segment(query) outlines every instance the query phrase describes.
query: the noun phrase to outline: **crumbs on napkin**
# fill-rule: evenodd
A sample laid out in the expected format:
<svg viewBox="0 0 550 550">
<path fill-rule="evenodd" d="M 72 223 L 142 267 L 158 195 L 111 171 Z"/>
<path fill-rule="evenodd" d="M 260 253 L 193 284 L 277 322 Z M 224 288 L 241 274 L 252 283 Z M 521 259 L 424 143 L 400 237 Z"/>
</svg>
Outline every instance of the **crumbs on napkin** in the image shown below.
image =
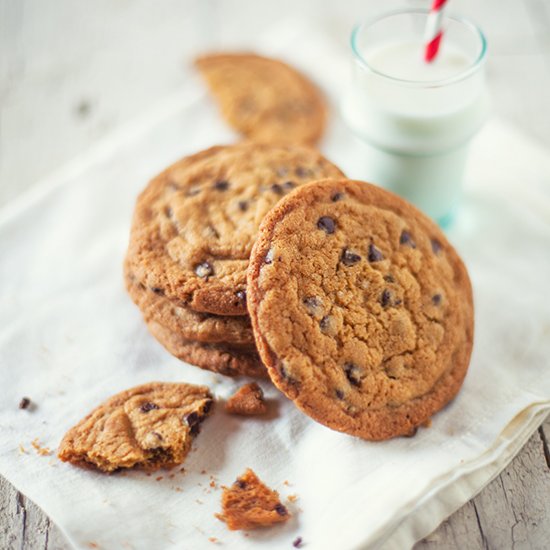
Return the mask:
<svg viewBox="0 0 550 550">
<path fill-rule="evenodd" d="M 39 438 L 35 438 L 31 443 L 32 446 L 40 456 L 50 456 L 52 452 L 51 451 L 48 447 L 43 447 L 40 442 Z"/>
</svg>

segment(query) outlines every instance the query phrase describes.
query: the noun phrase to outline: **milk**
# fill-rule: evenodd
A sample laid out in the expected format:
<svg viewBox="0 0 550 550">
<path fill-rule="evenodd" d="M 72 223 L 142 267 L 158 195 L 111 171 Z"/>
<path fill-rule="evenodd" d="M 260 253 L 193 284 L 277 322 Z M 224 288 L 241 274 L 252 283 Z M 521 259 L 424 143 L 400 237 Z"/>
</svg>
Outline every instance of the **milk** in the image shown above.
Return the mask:
<svg viewBox="0 0 550 550">
<path fill-rule="evenodd" d="M 387 188 L 405 197 L 442 224 L 448 222 L 458 204 L 469 144 L 472 137 L 480 128 L 487 115 L 488 101 L 483 72 L 473 66 L 472 57 L 448 40 L 443 40 L 439 53 L 434 62 L 426 63 L 423 59 L 423 42 L 420 37 L 415 40 L 387 41 L 359 50 L 354 69 L 354 80 L 343 101 L 343 115 L 349 126 L 365 142 L 364 178 Z"/>
</svg>

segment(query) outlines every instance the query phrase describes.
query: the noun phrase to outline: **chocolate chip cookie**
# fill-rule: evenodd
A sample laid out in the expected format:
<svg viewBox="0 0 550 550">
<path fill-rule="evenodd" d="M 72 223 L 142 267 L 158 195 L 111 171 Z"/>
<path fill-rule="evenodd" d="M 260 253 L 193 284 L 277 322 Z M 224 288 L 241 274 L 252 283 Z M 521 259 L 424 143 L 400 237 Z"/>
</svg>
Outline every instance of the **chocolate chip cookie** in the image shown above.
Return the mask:
<svg viewBox="0 0 550 550">
<path fill-rule="evenodd" d="M 239 316 L 246 315 L 246 271 L 252 246 L 256 238 L 258 227 L 265 214 L 289 191 L 311 180 L 329 177 L 342 177 L 341 171 L 314 150 L 303 146 L 273 146 L 247 143 L 233 146 L 211 148 L 177 162 L 153 180 L 138 198 L 133 221 L 127 258 L 128 268 L 137 281 L 157 294 L 199 312 Z"/>
<path fill-rule="evenodd" d="M 61 460 L 76 464 L 93 466 L 104 472 L 110 472 L 123 468 L 134 468 L 148 470 L 172 467 L 183 462 L 191 447 L 193 439 L 199 432 L 201 422 L 210 414 L 213 402 L 209 389 L 204 386 L 198 386 L 182 383 L 170 383 L 152 382 L 122 392 L 110 398 L 67 432 L 60 445 L 58 455 Z"/>
<path fill-rule="evenodd" d="M 380 440 L 411 433 L 452 399 L 460 388 L 468 367 L 473 341 L 473 308 L 471 284 L 464 264 L 438 227 L 417 209 L 399 197 L 367 183 L 342 179 L 311 183 L 298 189 L 279 203 L 263 220 L 248 270 L 248 304 L 258 349 L 273 382 L 309 416 L 331 428 L 367 439 Z"/>
<path fill-rule="evenodd" d="M 262 378 L 267 378 L 267 372 L 260 359 L 254 345 L 244 345 L 221 343 L 206 343 L 190 340 L 154 321 L 148 321 L 148 327 L 150 332 L 171 354 L 180 359 L 191 364 L 207 370 L 228 376 L 238 376 L 243 375 Z"/>
<path fill-rule="evenodd" d="M 291 517 L 285 506 L 281 503 L 278 493 L 268 488 L 251 469 L 247 469 L 245 473 L 236 480 L 231 487 L 225 487 L 222 496 L 222 514 L 217 517 L 225 522 L 230 530 L 245 530 L 268 526 L 287 521 Z"/>
<path fill-rule="evenodd" d="M 320 139 L 325 126 L 327 109 L 321 93 L 307 78 L 286 64 L 276 60 L 252 54 L 233 54 L 207 55 L 196 59 L 196 65 L 205 79 L 225 118 L 236 130 L 252 140 L 273 143 L 292 143 L 313 144 Z"/>
<path fill-rule="evenodd" d="M 141 311 L 146 322 L 155 321 L 185 339 L 206 343 L 220 343 L 244 345 L 254 348 L 254 339 L 250 322 L 249 316 L 219 316 L 207 313 L 197 312 L 186 307 L 177 305 L 176 303 L 156 294 L 154 289 L 148 288 L 137 282 L 131 273 L 125 272 L 125 278 L 126 288 L 131 298 Z"/>
</svg>

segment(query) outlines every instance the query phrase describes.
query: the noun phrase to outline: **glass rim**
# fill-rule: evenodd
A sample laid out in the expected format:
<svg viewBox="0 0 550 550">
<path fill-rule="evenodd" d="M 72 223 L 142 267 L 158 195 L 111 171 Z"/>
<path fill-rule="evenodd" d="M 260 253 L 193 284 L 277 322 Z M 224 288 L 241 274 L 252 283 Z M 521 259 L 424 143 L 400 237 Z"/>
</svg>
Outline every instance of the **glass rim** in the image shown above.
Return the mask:
<svg viewBox="0 0 550 550">
<path fill-rule="evenodd" d="M 388 80 L 404 86 L 423 88 L 439 87 L 454 83 L 463 80 L 478 70 L 485 60 L 487 49 L 487 41 L 485 35 L 477 25 L 467 18 L 457 15 L 447 13 L 443 16 L 443 20 L 452 20 L 468 27 L 479 39 L 481 46 L 480 53 L 472 63 L 465 69 L 455 75 L 443 79 L 428 81 L 422 81 L 398 78 L 390 75 L 371 66 L 359 52 L 357 46 L 358 35 L 365 29 L 382 20 L 396 15 L 409 14 L 417 14 L 428 15 L 430 10 L 419 8 L 410 8 L 408 9 L 399 9 L 383 13 L 373 18 L 367 20 L 353 28 L 350 41 L 352 51 L 357 62 L 369 71 Z"/>
</svg>

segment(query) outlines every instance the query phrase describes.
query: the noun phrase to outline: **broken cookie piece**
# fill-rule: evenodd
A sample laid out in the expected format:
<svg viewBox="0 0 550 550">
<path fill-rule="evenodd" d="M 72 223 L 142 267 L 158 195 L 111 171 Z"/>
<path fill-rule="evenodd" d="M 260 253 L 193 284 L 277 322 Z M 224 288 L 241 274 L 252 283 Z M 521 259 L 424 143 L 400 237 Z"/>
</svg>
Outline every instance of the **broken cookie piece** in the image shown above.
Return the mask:
<svg viewBox="0 0 550 550">
<path fill-rule="evenodd" d="M 264 398 L 263 392 L 260 386 L 256 383 L 250 383 L 243 386 L 232 396 L 228 400 L 225 405 L 225 410 L 231 414 L 252 416 L 255 415 L 262 415 L 267 411 L 267 407 Z"/>
<path fill-rule="evenodd" d="M 105 472 L 112 472 L 121 468 L 137 468 L 152 471 L 162 467 L 169 468 L 182 463 L 190 450 L 193 438 L 199 433 L 200 424 L 210 413 L 213 401 L 208 387 L 180 383 L 170 383 L 152 382 L 116 394 L 94 410 L 66 433 L 59 447 L 58 456 L 61 460 L 82 466 L 91 465 Z"/>
<path fill-rule="evenodd" d="M 217 517 L 225 522 L 230 530 L 243 530 L 266 526 L 287 521 L 290 517 L 288 510 L 280 501 L 278 493 L 268 488 L 256 475 L 251 469 L 247 469 L 245 473 L 237 479 L 231 487 L 225 487 L 222 496 L 222 514 Z"/>
</svg>

